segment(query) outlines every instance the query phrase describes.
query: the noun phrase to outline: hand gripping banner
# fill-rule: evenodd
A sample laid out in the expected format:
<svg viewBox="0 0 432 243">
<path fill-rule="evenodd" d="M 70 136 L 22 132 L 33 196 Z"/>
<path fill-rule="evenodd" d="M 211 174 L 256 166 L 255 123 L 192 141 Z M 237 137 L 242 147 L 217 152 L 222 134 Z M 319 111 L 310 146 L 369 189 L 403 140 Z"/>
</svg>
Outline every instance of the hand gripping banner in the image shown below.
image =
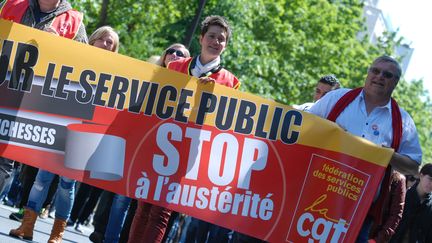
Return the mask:
<svg viewBox="0 0 432 243">
<path fill-rule="evenodd" d="M 195 78 L 134 59 L 5 21 L 0 21 L 0 155 L 108 190 L 187 214 L 271 242 L 354 242 L 393 150 L 378 147 L 367 141 L 350 135 L 333 123 L 275 102 L 215 84 L 200 84 Z"/>
</svg>

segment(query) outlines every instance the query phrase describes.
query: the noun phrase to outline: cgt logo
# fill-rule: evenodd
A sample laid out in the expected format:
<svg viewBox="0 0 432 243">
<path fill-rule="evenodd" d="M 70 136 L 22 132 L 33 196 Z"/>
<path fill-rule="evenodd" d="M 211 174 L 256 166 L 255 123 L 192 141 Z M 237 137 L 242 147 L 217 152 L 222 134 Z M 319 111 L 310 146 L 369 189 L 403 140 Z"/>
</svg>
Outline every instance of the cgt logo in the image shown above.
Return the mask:
<svg viewBox="0 0 432 243">
<path fill-rule="evenodd" d="M 303 237 L 308 237 L 308 242 L 313 243 L 316 239 L 320 243 L 330 242 L 335 243 L 340 242 L 339 240 L 343 234 L 347 232 L 349 224 L 343 219 L 336 220 L 332 218 L 327 215 L 329 209 L 321 205 L 327 198 L 327 194 L 323 194 L 314 201 L 309 207 L 305 208 L 305 211 L 309 211 L 302 214 L 297 222 L 297 232 Z M 315 218 L 312 213 L 316 213 L 322 217 Z"/>
<path fill-rule="evenodd" d="M 340 218 L 337 223 L 331 221 L 324 218 L 315 218 L 311 213 L 307 212 L 302 214 L 299 219 L 297 223 L 297 230 L 299 234 L 304 237 L 308 237 L 308 242 L 311 243 L 315 242 L 316 239 L 319 243 L 323 243 L 327 242 L 329 238 L 331 240 L 329 242 L 334 243 L 340 242 L 339 240 L 342 234 L 347 232 L 346 221 Z"/>
</svg>

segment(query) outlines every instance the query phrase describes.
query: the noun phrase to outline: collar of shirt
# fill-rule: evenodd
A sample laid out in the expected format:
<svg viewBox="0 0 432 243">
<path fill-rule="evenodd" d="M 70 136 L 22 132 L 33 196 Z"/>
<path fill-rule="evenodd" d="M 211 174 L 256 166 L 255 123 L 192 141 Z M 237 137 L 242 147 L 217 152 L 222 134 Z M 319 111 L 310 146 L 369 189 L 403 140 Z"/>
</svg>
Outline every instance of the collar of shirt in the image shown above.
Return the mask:
<svg viewBox="0 0 432 243">
<path fill-rule="evenodd" d="M 35 24 L 38 24 L 42 22 L 46 21 L 47 16 L 50 16 L 49 18 L 51 18 L 51 15 L 52 15 L 56 12 L 59 7 L 55 8 L 52 10 L 48 12 L 42 12 L 40 9 L 40 7 L 38 1 L 33 1 L 35 2 L 31 2 L 30 7 L 33 13 L 34 21 L 35 19 Z M 61 0 L 60 2 L 62 2 Z"/>
<path fill-rule="evenodd" d="M 202 65 L 199 59 L 199 55 L 196 59 L 196 61 L 195 65 L 192 69 L 191 71 L 192 75 L 196 77 L 200 77 L 203 73 L 206 73 L 220 65 L 220 57 L 218 57 L 205 65 Z"/>
<path fill-rule="evenodd" d="M 379 108 L 387 108 L 390 112 L 391 110 L 391 100 L 389 100 L 386 105 L 382 106 L 377 107 Z M 361 102 L 362 101 L 364 104 L 365 102 L 364 91 L 363 89 L 359 96 Z"/>
</svg>

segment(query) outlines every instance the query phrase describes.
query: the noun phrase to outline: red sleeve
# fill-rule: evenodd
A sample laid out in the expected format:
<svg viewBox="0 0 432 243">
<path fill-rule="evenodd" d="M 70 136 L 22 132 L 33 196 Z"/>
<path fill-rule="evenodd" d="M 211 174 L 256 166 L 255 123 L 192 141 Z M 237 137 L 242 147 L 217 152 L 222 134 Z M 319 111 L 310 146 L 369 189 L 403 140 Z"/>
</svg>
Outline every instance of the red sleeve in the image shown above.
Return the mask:
<svg viewBox="0 0 432 243">
<path fill-rule="evenodd" d="M 238 78 L 234 76 L 233 88 L 238 90 L 241 84 L 241 83 L 238 79 Z"/>
</svg>

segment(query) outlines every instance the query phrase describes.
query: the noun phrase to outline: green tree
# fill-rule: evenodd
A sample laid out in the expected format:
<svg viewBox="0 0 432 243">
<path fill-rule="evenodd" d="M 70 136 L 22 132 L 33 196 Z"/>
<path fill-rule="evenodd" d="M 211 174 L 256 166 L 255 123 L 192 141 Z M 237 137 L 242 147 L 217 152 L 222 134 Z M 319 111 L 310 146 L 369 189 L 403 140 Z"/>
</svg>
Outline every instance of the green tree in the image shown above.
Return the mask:
<svg viewBox="0 0 432 243">
<path fill-rule="evenodd" d="M 223 65 L 239 77 L 242 83 L 241 89 L 286 104 L 298 104 L 312 100 L 313 87 L 320 76 L 332 73 L 340 79 L 343 87 L 358 87 L 363 85 L 369 64 L 377 57 L 384 54 L 393 55 L 394 47 L 401 44 L 403 38 L 396 38 L 396 33 L 385 33 L 377 45 L 370 44 L 365 37 L 361 39 L 359 33 L 365 30 L 365 21 L 362 16 L 363 8 L 361 1 L 299 0 L 276 0 L 272 1 L 260 0 L 253 1 L 247 0 L 225 1 L 207 0 L 203 15 L 221 15 L 226 17 L 233 27 L 233 36 L 222 58 Z M 139 59 L 146 60 L 149 56 L 158 54 L 171 43 L 183 41 L 199 6 L 199 1 L 175 0 L 136 0 L 110 1 L 78 0 L 73 2 L 76 8 L 84 12 L 89 34 L 101 24 L 109 24 L 119 32 L 121 41 L 120 53 Z M 431 146 L 432 114 L 432 105 L 424 90 L 422 79 L 411 82 L 401 80 L 395 95 L 400 103 L 413 117 L 416 123 L 424 153 L 424 161 L 432 161 L 432 152 L 425 149 Z M 199 52 L 198 33 L 196 33 L 190 48 L 191 54 L 195 55 Z"/>
<path fill-rule="evenodd" d="M 85 21 L 88 33 L 92 33 L 101 24 L 106 24 L 111 26 L 118 31 L 120 38 L 120 53 L 139 59 L 145 60 L 152 55 L 160 54 L 167 46 L 173 43 L 182 41 L 190 21 L 196 9 L 193 2 L 184 0 L 168 0 L 164 1 L 152 0 L 139 0 L 107 1 L 106 7 L 107 14 L 103 23 L 100 20 L 103 13 L 102 1 L 86 0 L 79 0 L 74 2 L 75 7 L 86 15 Z"/>
<path fill-rule="evenodd" d="M 432 151 L 427 148 L 432 148 L 432 119 L 431 121 L 432 113 L 432 104 L 427 92 L 424 88 L 422 80 L 414 80 L 410 82 L 404 80 L 400 80 L 398 86 L 396 89 L 395 95 L 394 95 L 400 106 L 404 108 L 413 118 L 415 122 L 419 136 L 420 143 L 422 147 L 423 155 L 423 163 L 432 162 Z"/>
<path fill-rule="evenodd" d="M 319 77 L 326 74 L 333 73 L 341 79 L 344 86 L 359 86 L 362 82 L 367 66 L 375 56 L 372 52 L 374 48 L 368 43 L 357 39 L 357 33 L 363 30 L 362 5 L 357 2 L 343 2 L 331 3 L 325 0 L 305 1 L 296 0 L 256 1 L 239 0 L 219 3 L 210 0 L 206 9 L 207 13 L 221 14 L 227 17 L 234 26 L 234 35 L 231 45 L 224 56 L 225 63 L 243 82 L 243 89 L 286 104 L 300 103 L 311 100 L 311 94 L 314 86 Z"/>
</svg>

